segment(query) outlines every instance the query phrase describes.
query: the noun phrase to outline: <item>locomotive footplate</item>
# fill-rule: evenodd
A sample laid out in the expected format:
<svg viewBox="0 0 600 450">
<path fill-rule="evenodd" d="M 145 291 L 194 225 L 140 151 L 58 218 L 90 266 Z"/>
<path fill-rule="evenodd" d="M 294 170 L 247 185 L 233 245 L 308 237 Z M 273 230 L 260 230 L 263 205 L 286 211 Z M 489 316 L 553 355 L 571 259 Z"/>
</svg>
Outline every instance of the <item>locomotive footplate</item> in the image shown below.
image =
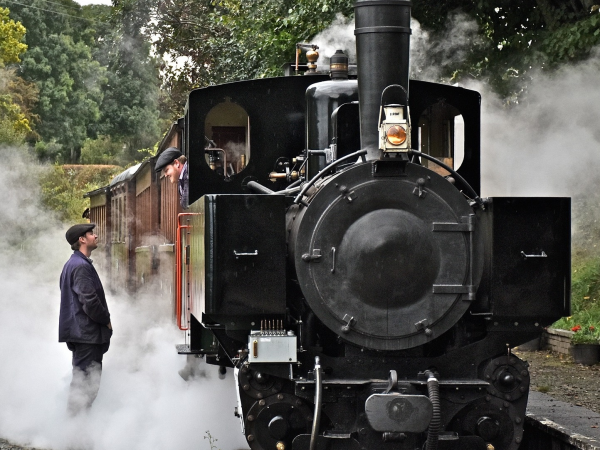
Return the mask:
<svg viewBox="0 0 600 450">
<path fill-rule="evenodd" d="M 191 349 L 189 344 L 177 344 L 176 347 L 177 353 L 181 355 L 203 355 L 206 353 L 203 349 L 197 350 L 193 350 Z"/>
<path fill-rule="evenodd" d="M 324 390 L 339 388 L 349 390 L 362 386 L 373 385 L 375 389 L 379 388 L 383 391 L 388 385 L 388 380 L 378 379 L 363 380 L 343 379 L 328 379 L 323 381 Z M 448 379 L 446 380 L 440 379 L 439 384 L 441 391 L 452 391 L 459 392 L 465 389 L 474 389 L 480 392 L 485 392 L 490 385 L 490 383 L 483 380 L 475 379 Z M 296 390 L 296 395 L 303 397 L 308 395 L 311 399 L 314 394 L 314 390 L 315 382 L 312 380 L 295 380 Z M 414 379 L 409 380 L 402 380 L 397 383 L 402 387 L 407 385 L 418 386 L 425 388 L 427 384 L 427 380 Z"/>
<path fill-rule="evenodd" d="M 479 436 L 458 436 L 454 434 L 440 435 L 437 444 L 437 450 L 485 450 L 489 449 L 486 443 Z M 315 450 L 359 450 L 362 446 L 354 439 L 350 438 L 344 439 L 322 436 L 318 436 L 316 440 Z M 296 437 L 293 442 L 292 450 L 308 450 L 310 447 L 310 434 L 303 434 Z"/>
</svg>

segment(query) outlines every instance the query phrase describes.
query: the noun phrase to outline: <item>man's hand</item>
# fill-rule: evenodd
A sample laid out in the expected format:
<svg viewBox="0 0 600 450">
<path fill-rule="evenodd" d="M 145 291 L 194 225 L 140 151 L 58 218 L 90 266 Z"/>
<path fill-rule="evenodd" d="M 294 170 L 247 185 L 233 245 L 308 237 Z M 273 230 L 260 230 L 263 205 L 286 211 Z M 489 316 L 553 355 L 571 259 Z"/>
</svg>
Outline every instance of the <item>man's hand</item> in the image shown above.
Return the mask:
<svg viewBox="0 0 600 450">
<path fill-rule="evenodd" d="M 109 324 L 107 326 L 111 331 L 112 329 L 112 327 L 110 321 Z"/>
</svg>

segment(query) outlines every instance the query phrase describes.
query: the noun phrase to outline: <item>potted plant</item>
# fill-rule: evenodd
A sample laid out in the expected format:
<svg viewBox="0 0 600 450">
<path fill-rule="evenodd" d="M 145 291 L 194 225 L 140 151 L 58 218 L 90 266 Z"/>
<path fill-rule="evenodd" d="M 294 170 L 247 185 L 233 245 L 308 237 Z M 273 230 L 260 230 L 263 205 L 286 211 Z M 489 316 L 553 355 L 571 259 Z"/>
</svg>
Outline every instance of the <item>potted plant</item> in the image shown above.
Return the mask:
<svg viewBox="0 0 600 450">
<path fill-rule="evenodd" d="M 600 333 L 594 325 L 586 325 L 582 327 L 581 325 L 576 325 L 571 329 L 574 333 L 571 339 L 571 352 L 575 363 L 587 365 L 592 365 L 598 363 L 600 360 Z"/>
</svg>

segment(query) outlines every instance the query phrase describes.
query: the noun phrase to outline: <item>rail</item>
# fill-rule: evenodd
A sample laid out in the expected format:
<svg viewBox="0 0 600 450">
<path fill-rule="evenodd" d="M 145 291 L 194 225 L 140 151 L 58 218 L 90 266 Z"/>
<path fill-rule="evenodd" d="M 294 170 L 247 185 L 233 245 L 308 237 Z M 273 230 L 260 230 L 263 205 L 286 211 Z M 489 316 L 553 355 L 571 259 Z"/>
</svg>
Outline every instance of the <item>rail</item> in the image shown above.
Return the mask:
<svg viewBox="0 0 600 450">
<path fill-rule="evenodd" d="M 186 216 L 200 215 L 197 213 L 179 213 L 177 221 L 176 244 L 176 257 L 175 255 L 176 263 L 176 308 L 177 324 L 179 329 L 184 331 L 189 329 L 189 324 L 185 328 L 182 323 L 183 298 L 182 293 L 182 275 L 183 271 L 182 256 L 182 230 L 191 228 L 191 225 L 184 225 L 181 223 L 181 219 Z"/>
</svg>

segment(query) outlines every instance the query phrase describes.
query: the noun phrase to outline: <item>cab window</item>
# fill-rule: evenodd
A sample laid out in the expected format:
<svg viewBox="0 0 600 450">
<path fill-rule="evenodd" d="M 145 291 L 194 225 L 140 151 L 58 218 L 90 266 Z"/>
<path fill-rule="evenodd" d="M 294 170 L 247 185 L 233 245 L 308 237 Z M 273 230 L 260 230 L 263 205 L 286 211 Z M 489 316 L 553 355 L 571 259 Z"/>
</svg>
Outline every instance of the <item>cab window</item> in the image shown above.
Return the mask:
<svg viewBox="0 0 600 450">
<path fill-rule="evenodd" d="M 424 110 L 419 119 L 418 125 L 419 129 L 419 135 L 420 151 L 434 157 L 449 166 L 456 170 L 462 164 L 464 157 L 464 124 L 463 117 L 457 109 L 442 99 Z M 446 170 L 427 160 L 423 160 L 421 164 L 445 176 L 449 174 Z"/>
<path fill-rule="evenodd" d="M 205 121 L 205 153 L 206 161 L 210 168 L 226 178 L 241 172 L 248 165 L 250 158 L 250 145 L 249 132 L 250 128 L 249 117 L 246 111 L 227 97 L 224 102 L 216 105 L 209 112 Z"/>
</svg>

